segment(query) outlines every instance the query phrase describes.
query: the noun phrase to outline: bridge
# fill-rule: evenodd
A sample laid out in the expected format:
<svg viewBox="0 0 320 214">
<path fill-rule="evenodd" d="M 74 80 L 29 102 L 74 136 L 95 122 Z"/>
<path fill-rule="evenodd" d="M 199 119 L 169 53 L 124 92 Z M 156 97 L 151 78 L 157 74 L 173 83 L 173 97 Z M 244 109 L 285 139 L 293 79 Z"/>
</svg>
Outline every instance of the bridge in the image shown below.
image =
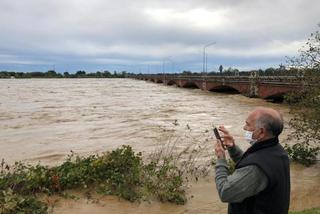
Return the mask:
<svg viewBox="0 0 320 214">
<path fill-rule="evenodd" d="M 269 99 L 274 101 L 281 102 L 285 94 L 303 89 L 303 79 L 295 76 L 260 76 L 252 72 L 250 76 L 222 76 L 192 75 L 163 74 L 144 74 L 132 75 L 128 77 L 140 80 L 150 81 L 156 83 L 161 83 L 169 86 L 171 85 L 175 85 L 182 88 L 198 88 L 202 90 L 209 91 L 235 93 L 239 93 L 249 97 L 257 97 L 265 99 Z"/>
</svg>

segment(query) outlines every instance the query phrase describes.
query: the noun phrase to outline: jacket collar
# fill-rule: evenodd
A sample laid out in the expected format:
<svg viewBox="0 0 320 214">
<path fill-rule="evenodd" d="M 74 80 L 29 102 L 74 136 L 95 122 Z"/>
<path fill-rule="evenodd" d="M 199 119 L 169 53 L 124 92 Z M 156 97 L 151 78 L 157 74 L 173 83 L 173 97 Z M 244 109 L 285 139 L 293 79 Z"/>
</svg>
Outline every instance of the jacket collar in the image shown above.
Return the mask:
<svg viewBox="0 0 320 214">
<path fill-rule="evenodd" d="M 242 154 L 242 158 L 238 161 L 238 163 L 249 154 L 265 148 L 271 147 L 276 145 L 280 142 L 279 141 L 278 137 L 273 137 L 275 138 L 271 138 L 263 141 L 257 142 L 247 149 L 243 155 Z"/>
<path fill-rule="evenodd" d="M 246 152 L 250 153 L 264 148 L 271 147 L 279 143 L 279 141 L 278 137 L 273 137 L 275 138 L 266 139 L 268 140 L 261 141 L 254 143 L 251 147 L 250 146 Z"/>
</svg>

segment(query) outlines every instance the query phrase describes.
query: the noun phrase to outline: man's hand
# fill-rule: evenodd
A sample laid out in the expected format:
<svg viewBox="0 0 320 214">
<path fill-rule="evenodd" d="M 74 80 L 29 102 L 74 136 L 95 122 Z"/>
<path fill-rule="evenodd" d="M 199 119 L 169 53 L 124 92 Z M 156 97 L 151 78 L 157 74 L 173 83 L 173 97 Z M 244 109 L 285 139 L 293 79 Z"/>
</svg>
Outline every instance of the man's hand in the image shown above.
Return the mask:
<svg viewBox="0 0 320 214">
<path fill-rule="evenodd" d="M 223 126 L 219 126 L 218 130 L 222 132 L 224 134 L 221 137 L 223 141 L 223 143 L 227 148 L 231 148 L 234 147 L 235 144 L 233 136 L 231 136 L 228 130 Z"/>
<path fill-rule="evenodd" d="M 215 145 L 215 154 L 218 159 L 225 159 L 225 152 L 221 144 L 221 141 L 219 140 L 218 139 Z"/>
</svg>

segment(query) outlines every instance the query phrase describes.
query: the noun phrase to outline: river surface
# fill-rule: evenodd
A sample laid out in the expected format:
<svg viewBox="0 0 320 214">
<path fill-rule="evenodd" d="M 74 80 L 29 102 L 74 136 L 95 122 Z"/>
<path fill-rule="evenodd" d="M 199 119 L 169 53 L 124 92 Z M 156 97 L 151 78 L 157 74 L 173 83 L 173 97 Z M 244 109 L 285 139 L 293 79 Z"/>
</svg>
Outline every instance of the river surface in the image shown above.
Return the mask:
<svg viewBox="0 0 320 214">
<path fill-rule="evenodd" d="M 98 153 L 116 148 L 124 144 L 132 146 L 136 150 L 148 155 L 161 145 L 169 142 L 173 139 L 184 141 L 184 136 L 191 136 L 206 145 L 206 151 L 203 160 L 209 159 L 214 156 L 212 135 L 211 130 L 212 125 L 226 125 L 235 137 L 237 144 L 245 150 L 249 145 L 243 140 L 243 129 L 244 121 L 248 113 L 258 106 L 265 106 L 277 109 L 283 113 L 286 122 L 284 132 L 280 138 L 282 143 L 294 143 L 293 141 L 286 142 L 286 137 L 291 130 L 287 125 L 290 118 L 288 107 L 283 104 L 276 104 L 267 102 L 261 99 L 251 99 L 239 94 L 225 94 L 202 91 L 198 89 L 185 89 L 142 81 L 127 79 L 8 79 L 0 81 L 0 157 L 11 163 L 18 160 L 30 163 L 40 162 L 49 165 L 55 165 L 62 162 L 71 150 L 81 155 L 85 155 Z M 226 213 L 226 205 L 220 202 L 216 192 L 213 176 L 191 185 L 189 192 L 194 196 L 185 206 L 179 206 L 154 202 L 150 204 L 138 204 L 126 202 L 112 197 L 104 197 L 101 204 L 94 204 L 81 201 L 62 201 L 55 211 L 57 213 L 89 213 L 89 209 L 93 213 L 169 213 Z M 319 206 L 320 202 L 320 169 L 319 164 L 309 168 L 305 168 L 295 164 L 291 165 L 292 182 L 291 209 L 296 210 Z M 184 142 L 180 142 L 183 150 Z"/>
</svg>

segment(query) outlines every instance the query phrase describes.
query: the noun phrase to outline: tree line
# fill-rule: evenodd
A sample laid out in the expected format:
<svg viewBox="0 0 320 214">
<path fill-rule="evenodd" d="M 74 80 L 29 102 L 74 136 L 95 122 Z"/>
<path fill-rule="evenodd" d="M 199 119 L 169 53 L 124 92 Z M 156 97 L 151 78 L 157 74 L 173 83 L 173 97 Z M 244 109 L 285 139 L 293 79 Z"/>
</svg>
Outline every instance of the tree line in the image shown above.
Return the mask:
<svg viewBox="0 0 320 214">
<path fill-rule="evenodd" d="M 0 78 L 124 78 L 128 75 L 126 71 L 118 72 L 114 71 L 113 73 L 106 71 L 101 72 L 99 71 L 91 73 L 87 73 L 86 71 L 80 70 L 75 73 L 64 72 L 63 74 L 57 72 L 53 70 L 50 70 L 46 72 L 37 72 L 39 71 L 33 72 L 24 72 L 4 71 L 0 71 Z"/>
<path fill-rule="evenodd" d="M 114 71 L 113 73 L 107 71 L 100 71 L 89 73 L 83 70 L 80 70 L 75 73 L 63 72 L 65 73 L 60 73 L 53 70 L 49 70 L 46 72 L 37 72 L 39 71 L 31 72 L 24 72 L 4 71 L 0 71 L 0 78 L 124 78 L 130 75 L 136 75 L 133 73 L 129 73 L 125 71 L 119 72 Z M 281 64 L 279 68 L 273 68 L 271 67 L 266 69 L 262 69 L 247 71 L 239 71 L 239 69 L 228 67 L 230 68 L 224 69 L 220 66 L 221 70 L 218 72 L 213 71 L 208 73 L 187 71 L 183 71 L 180 73 L 169 73 L 172 74 L 193 75 L 197 75 L 220 76 L 250 76 L 254 72 L 261 76 L 301 76 L 302 70 L 294 67 L 288 69 L 283 66 Z M 158 74 L 163 74 L 162 72 Z"/>
</svg>

